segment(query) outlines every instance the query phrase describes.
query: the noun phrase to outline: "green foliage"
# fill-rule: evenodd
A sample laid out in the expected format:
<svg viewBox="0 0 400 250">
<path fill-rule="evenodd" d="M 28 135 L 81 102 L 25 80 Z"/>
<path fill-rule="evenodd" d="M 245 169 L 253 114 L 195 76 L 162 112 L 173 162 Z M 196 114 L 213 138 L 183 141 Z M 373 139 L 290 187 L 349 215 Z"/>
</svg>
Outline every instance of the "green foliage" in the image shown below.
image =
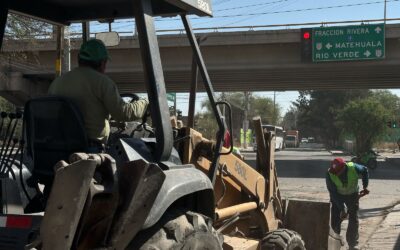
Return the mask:
<svg viewBox="0 0 400 250">
<path fill-rule="evenodd" d="M 25 62 L 29 60 L 33 60 L 36 64 L 40 63 L 37 57 L 33 52 L 28 52 L 30 48 L 37 46 L 37 38 L 43 37 L 47 36 L 47 37 L 51 36 L 52 25 L 23 16 L 18 15 L 14 14 L 9 14 L 7 20 L 7 26 L 6 26 L 4 39 L 7 45 L 7 41 L 12 41 L 17 40 L 21 41 L 18 45 L 11 47 L 16 50 L 5 52 L 2 57 L 6 57 L 6 59 L 0 58 L 0 60 L 10 60 L 22 62 Z"/>
<path fill-rule="evenodd" d="M 247 116 L 249 121 L 249 128 L 252 128 L 252 118 L 256 116 L 260 116 L 264 124 L 269 124 L 279 120 L 281 116 L 281 109 L 279 105 L 275 105 L 275 112 L 274 109 L 274 104 L 272 99 L 253 95 L 249 92 L 248 99 L 248 112 Z M 233 123 L 233 135 L 237 142 L 240 135 L 240 129 L 243 125 L 245 105 L 245 96 L 243 92 L 232 92 L 230 93 L 224 93 L 218 96 L 218 100 L 226 100 L 232 107 Z M 210 102 L 207 100 L 202 103 L 202 107 L 206 111 L 197 114 L 195 118 L 197 122 L 196 129 L 203 134 L 206 138 L 215 138 L 218 129 L 214 114 L 213 114 Z"/>
<path fill-rule="evenodd" d="M 264 124 L 272 124 L 276 125 L 280 123 L 281 111 L 281 107 L 277 104 L 275 104 L 275 112 L 274 109 L 274 104 L 272 99 L 270 98 L 261 97 L 257 97 L 252 100 L 252 101 L 250 113 L 250 117 L 260 116 L 263 123 Z"/>
<path fill-rule="evenodd" d="M 294 104 L 298 111 L 297 120 L 297 129 L 299 129 L 304 137 L 308 137 L 310 136 L 315 137 L 322 141 L 329 147 L 334 147 L 338 146 L 340 136 L 342 131 L 336 124 L 336 119 L 338 112 L 344 108 L 349 101 L 360 99 L 368 96 L 371 92 L 367 90 L 338 90 L 334 91 L 306 91 L 300 92 L 299 98 Z"/>
<path fill-rule="evenodd" d="M 41 36 L 48 35 L 51 29 L 51 25 L 43 22 L 32 19 L 31 18 L 14 14 L 9 14 L 7 20 L 7 24 L 5 32 L 6 37 L 14 40 L 29 39 L 33 39 L 37 36 Z"/>
<path fill-rule="evenodd" d="M 394 120 L 399 120 L 400 114 L 400 98 L 396 95 L 387 90 L 378 90 L 371 93 L 372 97 L 380 103 L 389 113 L 391 119 Z"/>
<path fill-rule="evenodd" d="M 208 112 L 205 112 L 199 113 L 195 115 L 195 129 L 201 133 L 202 133 L 203 137 L 210 139 L 215 139 L 218 128 L 216 120 L 213 114 L 212 113 L 207 111 Z"/>
<path fill-rule="evenodd" d="M 260 116 L 263 123 L 266 124 L 278 123 L 281 116 L 281 107 L 276 103 L 274 111 L 274 103 L 272 99 L 267 97 L 263 97 L 254 95 L 250 93 L 249 98 L 248 116 L 249 120 L 256 116 Z M 245 108 L 245 97 L 243 92 L 235 92 L 231 93 L 224 93 L 225 100 L 229 102 L 232 106 L 236 107 L 244 112 Z"/>
<path fill-rule="evenodd" d="M 288 110 L 283 118 L 282 125 L 283 126 L 285 130 L 297 130 L 297 118 L 299 114 L 299 112 L 297 108 L 293 106 L 292 106 L 289 111 Z"/>
<path fill-rule="evenodd" d="M 337 116 L 338 120 L 337 124 L 339 128 L 343 128 L 347 132 L 353 135 L 356 140 L 356 149 L 357 153 L 367 152 L 377 140 L 386 130 L 386 125 L 385 121 L 390 117 L 390 110 L 386 109 L 380 100 L 373 96 L 368 98 L 352 101 L 346 105 L 344 109 L 339 112 Z M 384 100 L 388 101 L 385 97 Z"/>
</svg>

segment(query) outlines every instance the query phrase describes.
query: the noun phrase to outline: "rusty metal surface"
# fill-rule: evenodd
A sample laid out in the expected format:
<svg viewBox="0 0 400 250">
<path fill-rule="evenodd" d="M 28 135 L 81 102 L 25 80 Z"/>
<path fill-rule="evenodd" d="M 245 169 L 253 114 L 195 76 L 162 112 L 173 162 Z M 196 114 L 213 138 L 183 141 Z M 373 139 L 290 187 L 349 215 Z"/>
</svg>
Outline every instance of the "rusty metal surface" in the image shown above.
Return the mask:
<svg viewBox="0 0 400 250">
<path fill-rule="evenodd" d="M 96 162 L 91 160 L 83 160 L 57 169 L 53 185 L 40 229 L 40 236 L 43 243 L 43 250 L 49 250 L 58 249 L 56 250 L 70 249 L 73 241 L 75 232 L 77 228 L 79 220 L 81 216 L 89 190 L 90 185 L 96 166 Z"/>
<path fill-rule="evenodd" d="M 326 202 L 320 202 L 297 200 L 289 200 L 287 205 L 287 209 L 284 224 L 286 228 L 293 230 L 299 233 L 302 237 L 306 245 L 306 249 L 317 249 L 319 250 L 328 249 L 328 241 L 330 226 L 330 204 Z"/>
<path fill-rule="evenodd" d="M 142 160 L 139 160 L 130 162 L 120 168 L 119 178 L 121 199 L 123 202 L 117 211 L 115 219 L 111 229 L 110 242 L 112 249 L 125 249 L 139 230 L 140 230 L 147 217 L 161 187 L 165 179 L 165 175 L 161 169 L 156 165 L 148 164 Z"/>
<path fill-rule="evenodd" d="M 269 163 L 268 160 L 266 144 L 264 137 L 261 120 L 261 117 L 258 116 L 253 118 L 253 123 L 255 134 L 256 141 L 257 145 L 257 171 L 261 174 L 262 174 L 266 179 L 268 170 L 267 167 Z"/>
<path fill-rule="evenodd" d="M 278 181 L 276 167 L 274 158 L 275 152 L 275 137 L 273 133 L 265 131 L 262 128 L 261 118 L 258 117 L 253 118 L 254 129 L 256 133 L 257 147 L 257 168 L 259 172 L 263 175 L 266 180 L 265 195 L 265 205 L 263 211 L 266 223 L 269 231 L 274 230 L 280 227 L 282 223 L 283 217 L 283 211 L 281 198 L 280 194 Z"/>
<path fill-rule="evenodd" d="M 89 191 L 76 235 L 75 236 L 75 244 L 74 248 L 79 249 L 93 249 L 107 244 L 107 236 L 110 229 L 113 218 L 118 205 L 119 191 L 115 160 L 110 156 L 106 154 L 94 154 L 92 155 L 86 155 L 91 159 L 95 160 L 97 163 L 97 167 L 94 174 L 93 181 L 91 182 Z"/>
</svg>

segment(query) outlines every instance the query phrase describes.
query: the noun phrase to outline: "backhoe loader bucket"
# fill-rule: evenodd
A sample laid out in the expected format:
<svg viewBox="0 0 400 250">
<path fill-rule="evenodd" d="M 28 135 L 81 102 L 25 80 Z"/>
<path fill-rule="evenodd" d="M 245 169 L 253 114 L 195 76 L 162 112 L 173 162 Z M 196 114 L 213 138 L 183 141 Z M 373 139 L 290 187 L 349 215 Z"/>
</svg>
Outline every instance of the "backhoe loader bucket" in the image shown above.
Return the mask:
<svg viewBox="0 0 400 250">
<path fill-rule="evenodd" d="M 341 245 L 340 236 L 333 232 L 330 227 L 330 203 L 326 202 L 320 202 L 301 200 L 286 200 L 286 210 L 284 222 L 284 227 L 297 232 L 301 235 L 305 243 L 306 249 L 325 249 L 329 250 L 340 249 Z"/>
</svg>

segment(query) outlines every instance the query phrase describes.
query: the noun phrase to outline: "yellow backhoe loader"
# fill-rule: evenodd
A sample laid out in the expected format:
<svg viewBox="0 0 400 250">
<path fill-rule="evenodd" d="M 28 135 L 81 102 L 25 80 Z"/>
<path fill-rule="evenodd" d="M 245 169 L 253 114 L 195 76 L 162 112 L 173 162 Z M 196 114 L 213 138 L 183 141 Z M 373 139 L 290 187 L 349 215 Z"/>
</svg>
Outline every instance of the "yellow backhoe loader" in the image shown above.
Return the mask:
<svg viewBox="0 0 400 250">
<path fill-rule="evenodd" d="M 282 249 L 334 249 L 337 240 L 329 236 L 329 203 L 281 200 L 274 157 L 274 135 L 263 131 L 259 117 L 254 120 L 257 142 L 257 169 L 253 168 L 234 155 L 231 148 L 222 148 L 226 125 L 218 106 L 225 104 L 229 111 L 229 104 L 215 101 L 213 88 L 202 57 L 198 42 L 192 30 L 188 15 L 212 16 L 211 0 L 1 0 L 0 5 L 0 48 L 3 41 L 8 13 L 21 14 L 49 22 L 59 27 L 83 21 L 83 41 L 90 37 L 87 22 L 95 20 L 105 22 L 126 18 L 135 18 L 143 65 L 144 79 L 150 104 L 151 128 L 146 127 L 146 117 L 140 126 L 149 131 L 145 138 L 137 138 L 133 135 L 116 137 L 108 143 L 106 152 L 99 154 L 87 153 L 88 141 L 79 109 L 67 98 L 53 96 L 33 98 L 24 105 L 24 132 L 17 152 L 21 152 L 21 159 L 18 163 L 6 164 L 8 170 L 1 177 L 0 249 L 38 249 L 51 250 L 74 249 Z M 185 127 L 171 125 L 163 73 L 154 22 L 156 16 L 166 17 L 181 16 L 194 55 L 193 72 L 200 71 L 218 126 L 216 140 L 210 141 L 194 130 L 191 124 Z M 197 88 L 193 79 L 191 95 L 191 104 Z M 59 50 L 64 36 L 59 31 L 57 40 Z M 57 69 L 60 70 L 61 53 L 57 53 Z"/>
</svg>

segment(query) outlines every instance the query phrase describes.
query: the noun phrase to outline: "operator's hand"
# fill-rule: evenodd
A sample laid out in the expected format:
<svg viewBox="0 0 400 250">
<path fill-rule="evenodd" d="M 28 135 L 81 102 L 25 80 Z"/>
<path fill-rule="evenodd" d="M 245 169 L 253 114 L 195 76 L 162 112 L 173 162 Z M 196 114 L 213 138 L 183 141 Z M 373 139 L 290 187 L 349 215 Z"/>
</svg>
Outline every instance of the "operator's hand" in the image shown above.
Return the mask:
<svg viewBox="0 0 400 250">
<path fill-rule="evenodd" d="M 136 101 L 136 103 L 140 103 L 141 107 L 143 108 L 143 112 L 142 113 L 141 118 L 145 118 L 150 115 L 150 105 L 148 100 L 143 98 L 140 98 L 142 99 Z"/>
<path fill-rule="evenodd" d="M 359 192 L 359 198 L 363 197 L 364 196 L 369 194 L 371 192 L 366 188 L 363 189 L 363 190 Z"/>
</svg>

